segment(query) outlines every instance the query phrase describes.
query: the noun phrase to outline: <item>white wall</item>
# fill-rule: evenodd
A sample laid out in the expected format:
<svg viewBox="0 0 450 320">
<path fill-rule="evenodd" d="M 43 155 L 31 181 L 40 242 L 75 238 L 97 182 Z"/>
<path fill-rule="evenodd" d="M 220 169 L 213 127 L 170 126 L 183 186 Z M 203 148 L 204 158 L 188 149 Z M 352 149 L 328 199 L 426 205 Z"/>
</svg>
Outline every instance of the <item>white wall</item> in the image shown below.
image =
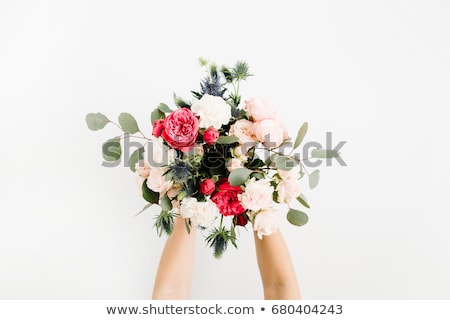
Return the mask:
<svg viewBox="0 0 450 320">
<path fill-rule="evenodd" d="M 89 132 L 83 119 L 86 113 L 100 111 L 115 119 L 122 110 L 134 114 L 146 132 L 150 132 L 149 114 L 159 102 L 170 102 L 173 91 L 189 99 L 189 90 L 196 89 L 203 74 L 196 60 L 201 55 L 227 65 L 244 58 L 256 76 L 243 85 L 243 96 L 259 96 L 272 100 L 293 134 L 304 120 L 310 123 L 308 139 L 325 143 L 325 131 L 333 132 L 333 141 L 348 140 L 341 153 L 348 166 L 322 167 L 322 179 L 316 190 L 304 190 L 312 206 L 309 224 L 299 229 L 284 222 L 281 227 L 290 248 L 305 299 L 450 299 L 450 275 L 448 184 L 450 178 L 447 111 L 450 100 L 450 4 L 446 1 L 217 1 L 81 1 L 1 1 L 0 6 L 0 184 L 0 299 L 149 299 L 164 238 L 159 240 L 152 226 L 156 208 L 134 218 L 134 214 L 145 204 L 137 194 L 131 172 L 125 168 L 101 168 L 100 143 L 118 132 L 112 127 L 100 132 Z M 250 231 L 241 233 L 240 250 L 231 249 L 220 261 L 216 261 L 199 236 L 193 294 L 194 299 L 261 299 L 262 293 Z"/>
</svg>

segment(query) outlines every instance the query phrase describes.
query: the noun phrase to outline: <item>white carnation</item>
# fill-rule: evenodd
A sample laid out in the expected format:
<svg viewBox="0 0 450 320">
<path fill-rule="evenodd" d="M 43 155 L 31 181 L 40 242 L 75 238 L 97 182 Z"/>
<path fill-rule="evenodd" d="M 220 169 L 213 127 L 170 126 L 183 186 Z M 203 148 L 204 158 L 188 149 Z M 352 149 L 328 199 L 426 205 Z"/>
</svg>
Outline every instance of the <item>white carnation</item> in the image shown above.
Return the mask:
<svg viewBox="0 0 450 320">
<path fill-rule="evenodd" d="M 222 125 L 227 124 L 231 117 L 231 107 L 226 102 L 223 98 L 206 94 L 200 99 L 191 106 L 191 110 L 200 117 L 200 121 L 199 126 L 202 128 L 207 128 L 211 126 L 217 129 L 220 129 Z"/>
<path fill-rule="evenodd" d="M 184 218 L 191 218 L 196 214 L 197 206 L 197 199 L 192 197 L 186 197 L 181 201 L 180 210 L 180 215 Z"/>
<path fill-rule="evenodd" d="M 220 211 L 214 203 L 208 199 L 206 202 L 197 202 L 197 210 L 195 215 L 191 219 L 193 224 L 204 228 L 208 228 L 212 226 L 215 222 L 216 218 L 220 216 Z"/>
<path fill-rule="evenodd" d="M 185 197 L 181 202 L 180 211 L 180 215 L 184 218 L 189 218 L 194 226 L 199 226 L 205 228 L 209 228 L 215 222 L 216 218 L 220 216 L 220 212 L 216 205 L 208 198 L 206 202 L 198 202 L 196 198 L 190 197 Z"/>
<path fill-rule="evenodd" d="M 280 219 L 277 210 L 273 207 L 262 210 L 255 216 L 253 224 L 253 230 L 257 232 L 258 239 L 262 239 L 262 236 L 268 236 L 274 233 L 278 228 Z"/>
</svg>

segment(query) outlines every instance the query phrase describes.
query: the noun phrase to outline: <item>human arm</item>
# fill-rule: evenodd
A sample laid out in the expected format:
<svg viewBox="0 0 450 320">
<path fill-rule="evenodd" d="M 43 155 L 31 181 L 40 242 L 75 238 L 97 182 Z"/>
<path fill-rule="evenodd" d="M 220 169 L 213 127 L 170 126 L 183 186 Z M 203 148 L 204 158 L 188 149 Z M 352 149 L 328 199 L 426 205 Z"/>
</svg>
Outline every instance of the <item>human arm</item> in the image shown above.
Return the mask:
<svg viewBox="0 0 450 320">
<path fill-rule="evenodd" d="M 301 298 L 300 291 L 295 271 L 291 259 L 289 251 L 279 228 L 276 232 L 269 236 L 264 236 L 260 240 L 255 231 L 254 234 L 256 253 L 258 265 L 264 290 L 264 298 L 267 300 L 293 300 Z"/>
<path fill-rule="evenodd" d="M 194 265 L 195 245 L 195 240 L 196 228 L 191 228 L 190 234 L 186 231 L 185 223 L 183 218 L 177 217 L 174 222 L 173 233 L 168 237 L 161 256 L 159 265 L 155 280 L 152 299 L 159 300 L 180 300 L 189 299 L 192 283 L 192 278 Z"/>
</svg>

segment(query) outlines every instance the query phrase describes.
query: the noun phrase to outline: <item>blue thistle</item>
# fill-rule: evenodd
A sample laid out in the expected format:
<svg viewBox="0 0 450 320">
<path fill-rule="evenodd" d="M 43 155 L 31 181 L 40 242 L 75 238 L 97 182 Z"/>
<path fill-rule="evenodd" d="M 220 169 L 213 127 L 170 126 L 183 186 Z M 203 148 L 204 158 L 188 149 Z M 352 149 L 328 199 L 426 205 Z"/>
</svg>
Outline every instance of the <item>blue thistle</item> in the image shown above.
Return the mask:
<svg viewBox="0 0 450 320">
<path fill-rule="evenodd" d="M 219 96 L 221 97 L 223 93 L 222 86 L 220 82 L 220 79 L 217 73 L 213 74 L 212 73 L 210 77 L 207 77 L 201 81 L 200 86 L 201 84 L 201 89 L 202 95 L 208 94 L 214 96 Z"/>
<path fill-rule="evenodd" d="M 179 183 L 180 184 L 184 183 L 188 180 L 193 176 L 193 168 L 190 164 L 179 159 L 176 159 L 174 163 L 170 165 L 169 164 L 169 169 L 166 174 L 167 174 L 172 178 L 175 183 Z"/>
</svg>

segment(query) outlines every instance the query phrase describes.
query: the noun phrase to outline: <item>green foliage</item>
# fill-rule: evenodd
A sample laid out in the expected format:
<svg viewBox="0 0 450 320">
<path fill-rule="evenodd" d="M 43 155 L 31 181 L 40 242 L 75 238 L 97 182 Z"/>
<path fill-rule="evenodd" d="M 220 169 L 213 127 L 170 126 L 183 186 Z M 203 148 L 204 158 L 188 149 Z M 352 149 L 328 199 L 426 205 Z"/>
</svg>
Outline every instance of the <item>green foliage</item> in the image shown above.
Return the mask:
<svg viewBox="0 0 450 320">
<path fill-rule="evenodd" d="M 308 217 L 307 214 L 301 211 L 293 209 L 290 209 L 287 214 L 287 220 L 293 225 L 297 226 L 301 226 L 305 225 L 308 221 Z"/>
<path fill-rule="evenodd" d="M 288 171 L 293 170 L 291 169 L 297 165 L 297 164 L 291 157 L 285 156 L 277 156 L 275 164 L 276 168 L 281 170 Z"/>
<path fill-rule="evenodd" d="M 147 179 L 143 182 L 142 187 L 142 194 L 144 199 L 148 202 L 152 204 L 158 204 L 159 198 L 159 193 L 152 190 L 148 188 L 147 183 Z"/>
<path fill-rule="evenodd" d="M 138 125 L 135 119 L 131 114 L 127 113 L 121 113 L 119 116 L 118 120 L 122 130 L 126 133 L 128 133 L 133 134 L 139 131 Z"/>
<path fill-rule="evenodd" d="M 164 119 L 165 117 L 165 113 L 163 112 L 158 108 L 156 108 L 151 114 L 151 122 L 153 125 L 155 121 L 160 119 Z"/>
<path fill-rule="evenodd" d="M 171 201 L 167 195 L 164 195 L 161 199 L 161 207 L 163 211 L 167 211 L 168 212 L 172 210 L 172 205 Z"/>
<path fill-rule="evenodd" d="M 185 101 L 181 98 L 179 97 L 174 93 L 173 92 L 173 97 L 175 105 L 180 108 L 190 108 L 191 104 Z"/>
<path fill-rule="evenodd" d="M 102 152 L 103 158 L 105 161 L 112 162 L 119 160 L 121 158 L 122 152 L 120 141 L 120 137 L 118 136 L 113 138 L 112 138 L 103 143 L 102 148 Z"/>
<path fill-rule="evenodd" d="M 160 103 L 158 107 L 159 110 L 164 113 L 171 113 L 173 110 L 170 109 L 168 105 L 164 103 Z"/>
<path fill-rule="evenodd" d="M 302 142 L 307 132 L 308 128 L 308 123 L 306 122 L 302 124 L 302 125 L 299 129 L 298 133 L 297 134 L 296 140 L 295 140 L 293 148 L 296 149 Z"/>
<path fill-rule="evenodd" d="M 96 131 L 104 128 L 110 121 L 106 116 L 101 113 L 90 113 L 86 115 L 85 120 L 87 125 L 90 130 Z"/>
<path fill-rule="evenodd" d="M 311 157 L 314 158 L 329 158 L 338 157 L 339 155 L 338 151 L 337 150 L 321 149 L 315 149 L 311 151 Z"/>
<path fill-rule="evenodd" d="M 306 197 L 302 194 L 300 194 L 296 199 L 304 206 L 307 208 L 310 208 L 309 204 L 307 202 Z"/>
<path fill-rule="evenodd" d="M 320 170 L 314 170 L 309 176 L 309 187 L 312 189 L 316 187 L 318 185 L 319 181 L 320 174 Z"/>
<path fill-rule="evenodd" d="M 135 216 L 136 216 L 143 212 L 149 208 L 154 204 L 151 203 L 149 203 L 145 205 Z"/>
<path fill-rule="evenodd" d="M 252 172 L 253 171 L 246 168 L 237 168 L 231 172 L 228 178 L 228 180 L 231 186 L 235 186 L 242 185 L 246 182 Z"/>
<path fill-rule="evenodd" d="M 236 143 L 240 140 L 237 137 L 233 136 L 219 136 L 219 137 L 216 143 L 225 145 L 230 144 Z"/>
<path fill-rule="evenodd" d="M 129 167 L 131 171 L 135 172 L 136 170 L 136 164 L 140 161 L 138 160 L 142 160 L 143 158 L 144 147 L 143 147 L 136 149 L 131 155 L 129 159 Z"/>
</svg>

